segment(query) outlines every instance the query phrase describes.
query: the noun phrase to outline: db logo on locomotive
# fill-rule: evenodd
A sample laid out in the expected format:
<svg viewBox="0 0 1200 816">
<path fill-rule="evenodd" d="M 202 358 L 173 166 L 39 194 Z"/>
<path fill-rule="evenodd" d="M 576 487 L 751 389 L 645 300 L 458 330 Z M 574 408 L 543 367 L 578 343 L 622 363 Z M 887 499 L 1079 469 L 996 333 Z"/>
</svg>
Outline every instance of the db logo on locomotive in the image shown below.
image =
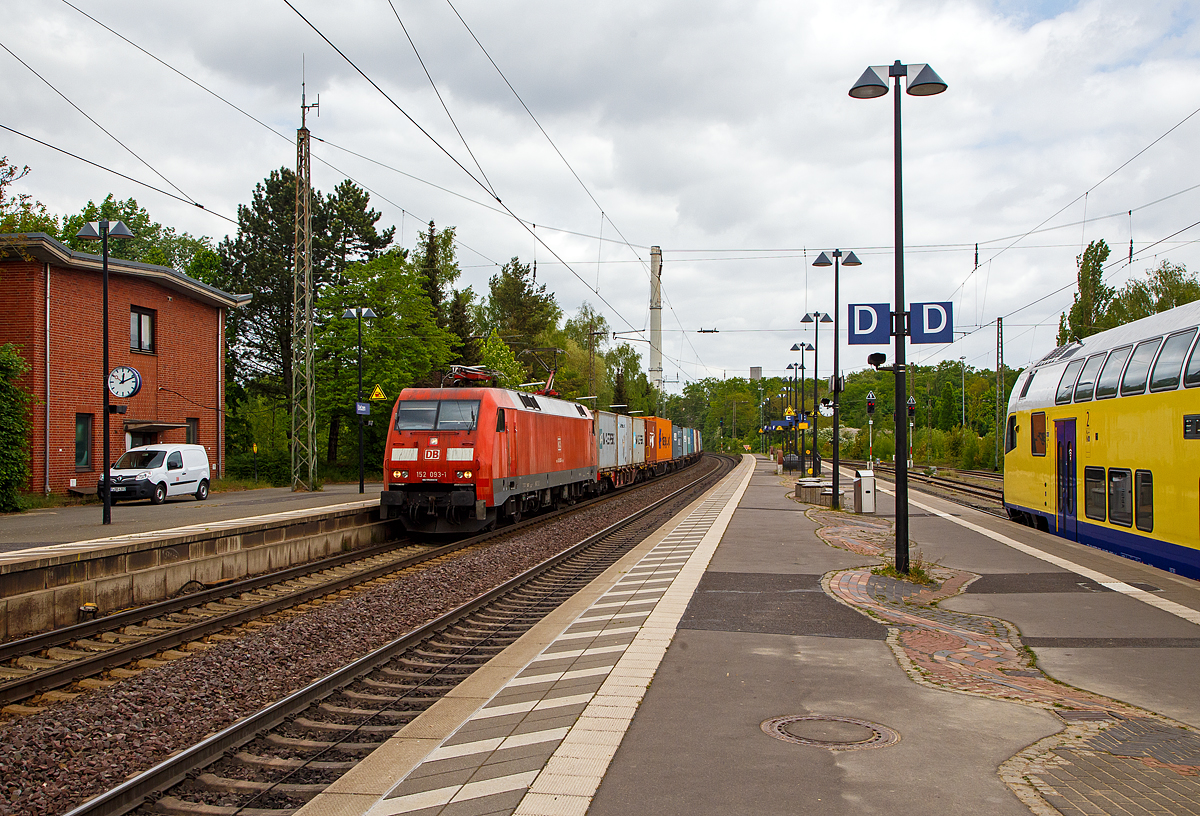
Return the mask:
<svg viewBox="0 0 1200 816">
<path fill-rule="evenodd" d="M 440 450 L 434 449 L 427 449 L 424 453 L 424 458 L 428 460 L 434 460 L 440 458 Z"/>
</svg>

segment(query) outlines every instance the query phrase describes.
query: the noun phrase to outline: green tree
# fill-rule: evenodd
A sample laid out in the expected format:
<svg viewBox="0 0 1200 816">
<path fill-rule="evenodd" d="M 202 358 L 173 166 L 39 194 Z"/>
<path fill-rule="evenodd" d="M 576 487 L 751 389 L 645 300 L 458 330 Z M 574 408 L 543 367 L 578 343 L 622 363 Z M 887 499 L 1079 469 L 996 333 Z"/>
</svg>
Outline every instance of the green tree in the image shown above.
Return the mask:
<svg viewBox="0 0 1200 816">
<path fill-rule="evenodd" d="M 937 429 L 944 431 L 948 431 L 958 425 L 960 420 L 959 402 L 955 397 L 954 389 L 949 382 L 944 382 L 938 401 L 937 418 Z"/>
<path fill-rule="evenodd" d="M 42 232 L 52 235 L 57 235 L 59 230 L 58 219 L 48 212 L 44 204 L 33 199 L 31 195 L 24 193 L 11 194 L 9 188 L 15 182 L 26 176 L 30 171 L 28 166 L 17 167 L 9 162 L 7 156 L 0 156 L 0 234 L 18 234 L 36 232 Z"/>
<path fill-rule="evenodd" d="M 481 350 L 481 357 L 483 365 L 500 373 L 500 385 L 507 388 L 515 388 L 524 381 L 525 371 L 517 361 L 512 351 L 497 332 L 493 330 L 484 341 Z"/>
<path fill-rule="evenodd" d="M 20 380 L 29 368 L 14 343 L 0 345 L 0 512 L 12 512 L 21 509 L 20 491 L 25 488 L 29 478 L 29 423 L 28 414 L 31 398 L 21 387 Z"/>
<path fill-rule="evenodd" d="M 407 250 L 397 248 L 369 261 L 348 267 L 340 285 L 327 287 L 318 300 L 317 311 L 325 317 L 316 333 L 314 354 L 317 380 L 317 409 L 319 425 L 327 428 L 327 462 L 338 461 L 341 421 L 356 419 L 354 407 L 358 397 L 358 320 L 341 318 L 346 309 L 369 306 L 377 317 L 363 320 L 363 399 L 377 384 L 391 400 L 403 389 L 450 365 L 457 338 L 437 324 L 419 272 L 409 263 Z M 380 462 L 387 423 L 377 421 L 366 433 L 367 461 Z M 376 402 L 378 411 L 387 406 Z"/>
<path fill-rule="evenodd" d="M 248 305 L 228 312 L 228 367 L 232 378 L 262 393 L 290 401 L 292 391 L 293 279 L 296 176 L 290 169 L 280 168 L 256 185 L 249 205 L 240 205 L 238 209 L 238 230 L 236 238 L 223 240 L 218 250 L 222 258 L 220 274 L 208 281 L 228 291 L 251 291 L 254 296 Z M 313 240 L 313 283 L 318 289 L 329 282 L 328 256 L 329 240 Z M 313 235 L 326 235 L 328 221 L 323 196 L 315 191 L 311 194 Z"/>
<path fill-rule="evenodd" d="M 109 256 L 183 270 L 187 268 L 197 253 L 212 248 L 211 239 L 206 236 L 196 237 L 186 232 L 180 233 L 153 220 L 149 213 L 132 198 L 120 202 L 110 193 L 99 205 L 90 200 L 79 213 L 64 217 L 58 237 L 64 244 L 78 251 L 92 253 L 99 252 L 96 242 L 77 238 L 76 234 L 85 223 L 102 220 L 123 221 L 133 234 L 133 238 L 109 242 Z"/>
<path fill-rule="evenodd" d="M 476 324 L 488 332 L 496 332 L 507 342 L 517 355 L 522 351 L 540 345 L 544 335 L 556 327 L 562 314 L 553 294 L 548 292 L 545 284 L 537 284 L 532 275 L 531 267 L 514 257 L 489 279 L 489 295 L 476 314 Z"/>
<path fill-rule="evenodd" d="M 1117 326 L 1180 306 L 1200 299 L 1200 281 L 1194 273 L 1189 274 L 1185 266 L 1172 264 L 1164 259 L 1157 268 L 1147 271 L 1144 279 L 1131 280 L 1115 294 L 1108 311 L 1108 323 Z"/>
<path fill-rule="evenodd" d="M 1070 310 L 1061 316 L 1057 340 L 1059 346 L 1065 345 L 1074 339 L 1081 339 L 1111 327 L 1107 313 L 1115 293 L 1114 289 L 1103 283 L 1103 265 L 1111 252 L 1104 240 L 1090 242 L 1083 254 L 1077 257 L 1077 289 Z"/>
</svg>

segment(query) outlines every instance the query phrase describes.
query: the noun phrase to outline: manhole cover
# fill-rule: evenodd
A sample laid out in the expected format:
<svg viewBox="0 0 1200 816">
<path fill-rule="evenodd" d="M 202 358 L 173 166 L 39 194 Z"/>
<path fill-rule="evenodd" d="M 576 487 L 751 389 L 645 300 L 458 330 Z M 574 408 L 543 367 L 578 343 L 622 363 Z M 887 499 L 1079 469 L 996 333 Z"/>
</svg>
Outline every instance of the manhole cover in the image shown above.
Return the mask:
<svg viewBox="0 0 1200 816">
<path fill-rule="evenodd" d="M 848 751 L 884 747 L 897 743 L 900 739 L 898 732 L 882 725 L 852 718 L 831 716 L 784 716 L 766 720 L 760 725 L 764 733 L 789 743 L 826 748 L 833 751 Z"/>
</svg>

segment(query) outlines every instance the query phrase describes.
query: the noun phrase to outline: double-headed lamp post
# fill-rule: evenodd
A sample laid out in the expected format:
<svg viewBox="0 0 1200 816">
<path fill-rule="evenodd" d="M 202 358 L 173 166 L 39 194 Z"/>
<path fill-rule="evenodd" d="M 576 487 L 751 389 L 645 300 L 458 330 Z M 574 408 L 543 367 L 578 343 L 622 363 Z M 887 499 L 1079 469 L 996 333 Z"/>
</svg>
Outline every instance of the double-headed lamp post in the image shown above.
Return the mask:
<svg viewBox="0 0 1200 816">
<path fill-rule="evenodd" d="M 359 433 L 359 494 L 365 493 L 364 428 L 363 414 L 359 413 L 357 406 L 363 401 L 362 380 L 362 318 L 374 318 L 378 316 L 368 307 L 347 308 L 341 318 L 345 319 L 356 319 L 358 331 L 358 379 L 356 409 Z"/>
<path fill-rule="evenodd" d="M 805 414 L 804 375 L 805 370 L 804 357 L 804 352 L 814 351 L 812 344 L 806 343 L 802 344 L 796 343 L 790 350 L 802 352 L 799 368 L 800 377 L 799 400 L 799 411 L 798 418 L 802 418 Z M 807 442 L 807 431 L 800 431 L 800 447 L 799 454 L 801 458 L 801 472 L 807 474 L 807 468 L 805 463 Z"/>
<path fill-rule="evenodd" d="M 831 509 L 836 510 L 840 509 L 840 433 L 839 394 L 842 389 L 839 356 L 840 341 L 838 324 L 840 313 L 839 284 L 840 265 L 853 266 L 861 265 L 861 261 L 850 251 L 845 257 L 845 262 L 841 261 L 843 254 L 840 249 L 835 249 L 832 254 L 832 263 L 826 253 L 822 252 L 814 262 L 812 266 L 823 267 L 833 265 L 835 269 L 834 283 L 835 299 L 834 324 L 833 393 L 833 422 L 834 428 L 833 451 L 833 479 Z"/>
<path fill-rule="evenodd" d="M 895 397 L 896 451 L 907 450 L 908 428 L 900 406 L 906 405 L 905 370 L 905 338 L 908 332 L 906 305 L 904 293 L 903 240 L 901 109 L 900 78 L 907 78 L 906 93 L 915 96 L 929 96 L 944 92 L 948 87 L 929 65 L 904 65 L 898 59 L 892 66 L 870 66 L 848 92 L 852 98 L 867 99 L 881 97 L 890 92 L 885 77 L 894 79 L 894 205 L 895 227 L 895 318 L 893 329 L 895 340 Z M 904 574 L 909 571 L 908 462 L 896 456 L 896 511 L 895 568 Z"/>
<path fill-rule="evenodd" d="M 102 220 L 97 222 L 86 222 L 78 231 L 76 237 L 85 240 L 100 240 L 102 249 L 102 285 L 103 295 L 102 342 L 103 372 L 102 376 L 103 388 L 103 437 L 102 450 L 104 471 L 103 476 L 104 486 L 102 524 L 111 524 L 110 410 L 109 391 L 109 310 L 108 306 L 109 280 L 108 261 L 109 257 L 108 238 L 133 238 L 133 234 L 123 222 Z"/>
<path fill-rule="evenodd" d="M 819 461 L 818 417 L 819 413 L 818 387 L 819 371 L 819 332 L 820 324 L 826 324 L 833 323 L 833 319 L 826 313 L 815 311 L 801 318 L 801 323 L 814 323 L 814 342 L 813 346 L 814 354 L 812 370 L 814 375 L 814 396 L 812 418 L 813 444 L 813 476 L 820 475 L 816 465 Z"/>
</svg>

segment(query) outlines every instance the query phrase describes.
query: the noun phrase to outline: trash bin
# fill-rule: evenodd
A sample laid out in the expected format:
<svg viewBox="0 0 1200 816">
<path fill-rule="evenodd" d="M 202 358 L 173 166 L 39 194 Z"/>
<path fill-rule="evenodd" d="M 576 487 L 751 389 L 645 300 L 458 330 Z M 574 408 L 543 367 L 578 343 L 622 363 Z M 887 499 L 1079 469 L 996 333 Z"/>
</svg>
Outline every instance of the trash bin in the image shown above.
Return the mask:
<svg viewBox="0 0 1200 816">
<path fill-rule="evenodd" d="M 855 471 L 853 509 L 855 513 L 866 514 L 872 514 L 876 513 L 875 488 L 875 478 L 872 470 L 865 470 L 861 471 Z"/>
</svg>

